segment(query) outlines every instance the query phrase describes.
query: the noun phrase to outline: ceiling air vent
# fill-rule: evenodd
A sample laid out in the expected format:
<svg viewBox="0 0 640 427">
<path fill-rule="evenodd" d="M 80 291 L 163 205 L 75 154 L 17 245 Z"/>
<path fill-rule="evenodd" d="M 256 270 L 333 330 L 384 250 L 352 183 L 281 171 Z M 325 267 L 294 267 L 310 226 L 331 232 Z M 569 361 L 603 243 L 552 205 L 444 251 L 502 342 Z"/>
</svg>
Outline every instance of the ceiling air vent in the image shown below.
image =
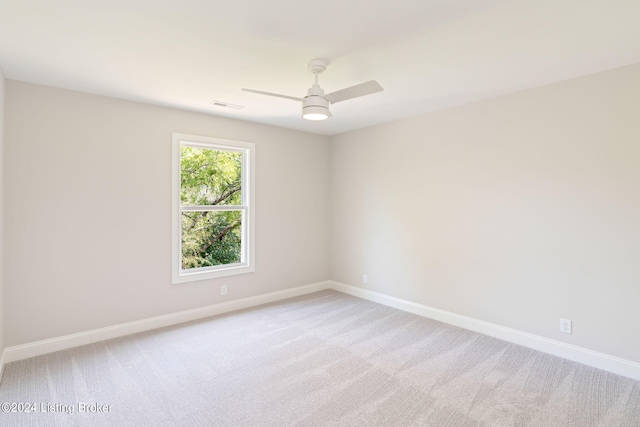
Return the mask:
<svg viewBox="0 0 640 427">
<path fill-rule="evenodd" d="M 219 107 L 236 109 L 237 110 L 241 110 L 245 108 L 244 106 L 229 103 L 221 101 L 214 100 L 209 104 Z"/>
</svg>

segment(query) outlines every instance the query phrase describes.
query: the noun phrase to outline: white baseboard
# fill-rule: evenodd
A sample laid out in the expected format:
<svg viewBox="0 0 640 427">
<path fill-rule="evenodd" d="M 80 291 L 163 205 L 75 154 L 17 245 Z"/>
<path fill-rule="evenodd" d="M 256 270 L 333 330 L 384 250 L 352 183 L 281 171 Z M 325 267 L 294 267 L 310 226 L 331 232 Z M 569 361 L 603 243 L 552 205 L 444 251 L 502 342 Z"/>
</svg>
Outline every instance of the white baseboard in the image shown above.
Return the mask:
<svg viewBox="0 0 640 427">
<path fill-rule="evenodd" d="M 580 363 L 640 381 L 640 363 L 627 360 L 513 329 L 394 297 L 334 281 L 326 281 L 261 295 L 226 302 L 170 314 L 59 337 L 5 348 L 0 357 L 0 382 L 5 364 L 15 361 L 96 342 L 168 326 L 269 303 L 327 289 L 331 289 L 418 315 L 440 321 Z"/>
<path fill-rule="evenodd" d="M 3 364 L 7 363 L 66 349 L 159 328 L 217 315 L 315 292 L 329 288 L 330 282 L 319 282 L 317 283 L 230 301 L 193 309 L 145 319 L 92 330 L 5 348 L 2 356 Z"/>
<path fill-rule="evenodd" d="M 333 281 L 329 283 L 331 289 L 415 314 L 460 327 L 533 349 L 637 380 L 640 380 L 640 363 L 634 362 L 565 343 L 461 315 L 379 293 L 338 282 Z"/>
</svg>

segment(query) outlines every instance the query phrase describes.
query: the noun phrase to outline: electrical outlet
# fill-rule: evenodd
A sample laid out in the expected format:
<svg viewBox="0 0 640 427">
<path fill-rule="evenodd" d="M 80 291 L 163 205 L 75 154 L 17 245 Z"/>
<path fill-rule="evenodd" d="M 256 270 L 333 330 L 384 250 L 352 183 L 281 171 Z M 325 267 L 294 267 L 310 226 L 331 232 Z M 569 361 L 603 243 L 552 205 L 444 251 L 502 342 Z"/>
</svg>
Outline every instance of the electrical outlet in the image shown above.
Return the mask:
<svg viewBox="0 0 640 427">
<path fill-rule="evenodd" d="M 362 282 L 363 284 L 367 284 L 368 282 L 368 276 L 367 274 L 363 274 L 362 278 Z"/>
<path fill-rule="evenodd" d="M 560 331 L 564 333 L 571 334 L 572 332 L 572 321 L 569 319 L 560 318 Z"/>
<path fill-rule="evenodd" d="M 227 285 L 222 285 L 220 291 L 221 295 L 226 295 L 228 290 Z"/>
</svg>

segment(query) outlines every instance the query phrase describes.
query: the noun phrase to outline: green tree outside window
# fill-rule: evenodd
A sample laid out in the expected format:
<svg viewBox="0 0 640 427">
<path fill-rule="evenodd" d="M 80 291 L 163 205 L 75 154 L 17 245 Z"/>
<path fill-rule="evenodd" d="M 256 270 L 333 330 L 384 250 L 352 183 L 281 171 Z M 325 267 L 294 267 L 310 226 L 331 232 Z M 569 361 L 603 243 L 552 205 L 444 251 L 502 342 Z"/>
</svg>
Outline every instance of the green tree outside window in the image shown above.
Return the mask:
<svg viewBox="0 0 640 427">
<path fill-rule="evenodd" d="M 233 206 L 243 206 L 242 172 L 243 156 L 241 152 L 184 146 L 180 146 L 180 203 L 183 208 L 181 220 L 182 231 L 181 236 L 181 266 L 182 270 L 238 263 L 242 262 L 242 227 L 243 213 L 241 209 L 234 210 Z M 207 206 L 218 206 L 225 208 L 221 210 L 185 210 Z"/>
</svg>

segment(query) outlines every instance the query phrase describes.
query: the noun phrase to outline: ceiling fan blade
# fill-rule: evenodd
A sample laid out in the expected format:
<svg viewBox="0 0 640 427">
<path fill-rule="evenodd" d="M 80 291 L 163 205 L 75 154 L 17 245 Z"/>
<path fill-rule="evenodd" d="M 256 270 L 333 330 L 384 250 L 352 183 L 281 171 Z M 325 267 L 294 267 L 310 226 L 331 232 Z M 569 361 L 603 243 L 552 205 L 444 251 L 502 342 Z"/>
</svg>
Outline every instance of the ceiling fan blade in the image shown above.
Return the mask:
<svg viewBox="0 0 640 427">
<path fill-rule="evenodd" d="M 276 97 L 294 100 L 297 101 L 302 101 L 302 98 L 295 97 L 267 92 L 249 89 L 243 88 L 240 90 L 247 92 Z"/>
<path fill-rule="evenodd" d="M 343 101 L 379 92 L 384 90 L 380 84 L 374 80 L 373 80 L 346 88 L 323 96 L 327 100 L 332 104 Z"/>
</svg>

